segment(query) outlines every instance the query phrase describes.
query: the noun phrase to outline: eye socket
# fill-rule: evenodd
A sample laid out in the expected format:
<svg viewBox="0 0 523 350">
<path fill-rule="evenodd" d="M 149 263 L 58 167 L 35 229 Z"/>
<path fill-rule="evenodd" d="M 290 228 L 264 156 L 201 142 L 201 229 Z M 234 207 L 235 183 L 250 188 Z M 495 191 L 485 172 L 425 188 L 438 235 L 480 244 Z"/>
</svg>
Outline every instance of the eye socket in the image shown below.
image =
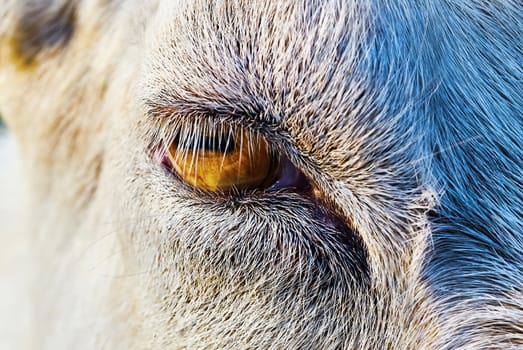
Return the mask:
<svg viewBox="0 0 523 350">
<path fill-rule="evenodd" d="M 277 158 L 271 150 L 269 145 L 263 137 L 243 128 L 221 124 L 216 126 L 209 123 L 209 125 L 193 125 L 189 128 L 181 127 L 167 146 L 167 156 L 172 169 L 179 175 L 181 179 L 195 187 L 203 190 L 215 192 L 223 192 L 235 189 L 249 189 L 266 187 L 274 181 L 279 167 Z"/>
</svg>

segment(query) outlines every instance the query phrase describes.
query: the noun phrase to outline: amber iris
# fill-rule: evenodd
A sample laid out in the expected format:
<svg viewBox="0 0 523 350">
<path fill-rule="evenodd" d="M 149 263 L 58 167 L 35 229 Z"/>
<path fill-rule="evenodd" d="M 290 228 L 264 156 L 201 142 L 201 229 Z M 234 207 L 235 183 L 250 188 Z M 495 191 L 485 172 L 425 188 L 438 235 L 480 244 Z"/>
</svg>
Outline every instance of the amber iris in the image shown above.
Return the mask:
<svg viewBox="0 0 523 350">
<path fill-rule="evenodd" d="M 233 189 L 250 189 L 264 186 L 271 180 L 275 171 L 276 163 L 268 144 L 263 138 L 249 131 L 242 129 L 233 130 L 229 129 L 224 131 L 203 133 L 195 137 L 178 137 L 168 148 L 168 156 L 173 168 L 184 181 L 199 189 L 210 191 L 227 191 Z"/>
</svg>

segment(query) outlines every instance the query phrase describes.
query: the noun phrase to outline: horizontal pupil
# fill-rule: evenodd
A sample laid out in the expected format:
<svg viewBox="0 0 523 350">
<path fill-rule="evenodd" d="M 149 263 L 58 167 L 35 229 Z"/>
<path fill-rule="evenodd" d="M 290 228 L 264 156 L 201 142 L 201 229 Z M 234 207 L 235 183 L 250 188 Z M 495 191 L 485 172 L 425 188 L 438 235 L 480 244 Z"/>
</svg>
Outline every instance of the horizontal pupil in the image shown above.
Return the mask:
<svg viewBox="0 0 523 350">
<path fill-rule="evenodd" d="M 219 137 L 207 136 L 200 136 L 199 142 L 190 142 L 193 140 L 187 140 L 181 145 L 179 141 L 179 136 L 175 136 L 174 143 L 180 147 L 186 149 L 197 149 L 201 150 L 225 153 L 232 152 L 235 148 L 235 143 L 233 137 L 224 137 L 224 135 L 220 135 Z"/>
<path fill-rule="evenodd" d="M 279 171 L 279 164 L 268 143 L 264 138 L 249 130 L 223 125 L 212 125 L 208 126 L 196 124 L 188 127 L 184 125 L 173 133 L 168 140 L 170 146 L 166 149 L 170 167 L 178 174 L 183 181 L 199 189 L 216 192 L 223 191 L 261 188 L 275 179 L 276 171 Z"/>
<path fill-rule="evenodd" d="M 200 149 L 211 151 L 216 151 L 220 152 L 225 153 L 235 150 L 235 143 L 232 137 L 227 138 L 219 137 L 221 138 L 205 136 L 207 137 L 203 137 L 203 142 L 200 146 Z"/>
</svg>

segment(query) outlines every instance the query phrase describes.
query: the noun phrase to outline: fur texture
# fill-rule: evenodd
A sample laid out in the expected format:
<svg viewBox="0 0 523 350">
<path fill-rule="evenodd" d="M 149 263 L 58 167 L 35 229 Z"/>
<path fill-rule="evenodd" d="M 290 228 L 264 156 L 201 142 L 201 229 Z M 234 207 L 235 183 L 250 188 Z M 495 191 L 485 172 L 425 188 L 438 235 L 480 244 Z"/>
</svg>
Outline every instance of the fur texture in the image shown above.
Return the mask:
<svg viewBox="0 0 523 350">
<path fill-rule="evenodd" d="M 155 1 L 11 0 L 0 4 L 0 108 L 17 141 L 30 190 L 17 229 L 30 240 L 33 313 L 32 348 L 141 349 L 216 348 L 313 349 L 515 349 L 523 347 L 523 85 L 522 9 L 519 1 L 223 1 L 203 0 Z M 321 202 L 290 190 L 269 192 L 259 190 L 219 196 L 197 191 L 168 172 L 151 154 L 179 125 L 196 130 L 208 122 L 230 124 L 259 134 L 299 168 L 317 188 Z M 340 225 L 325 224 L 326 211 L 334 213 Z"/>
</svg>

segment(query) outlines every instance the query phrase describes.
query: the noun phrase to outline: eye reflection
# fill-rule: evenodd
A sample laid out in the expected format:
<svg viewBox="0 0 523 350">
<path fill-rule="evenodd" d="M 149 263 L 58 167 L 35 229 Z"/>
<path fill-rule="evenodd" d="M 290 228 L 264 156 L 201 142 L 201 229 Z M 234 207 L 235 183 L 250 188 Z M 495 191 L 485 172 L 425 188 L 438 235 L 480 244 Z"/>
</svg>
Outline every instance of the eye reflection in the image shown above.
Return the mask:
<svg viewBox="0 0 523 350">
<path fill-rule="evenodd" d="M 173 169 L 184 181 L 197 188 L 208 191 L 219 192 L 235 189 L 251 189 L 268 186 L 273 182 L 278 167 L 277 160 L 264 138 L 240 127 L 220 125 L 216 126 L 202 125 L 196 128 L 193 124 L 191 128 L 181 127 L 167 148 L 167 154 Z"/>
</svg>

